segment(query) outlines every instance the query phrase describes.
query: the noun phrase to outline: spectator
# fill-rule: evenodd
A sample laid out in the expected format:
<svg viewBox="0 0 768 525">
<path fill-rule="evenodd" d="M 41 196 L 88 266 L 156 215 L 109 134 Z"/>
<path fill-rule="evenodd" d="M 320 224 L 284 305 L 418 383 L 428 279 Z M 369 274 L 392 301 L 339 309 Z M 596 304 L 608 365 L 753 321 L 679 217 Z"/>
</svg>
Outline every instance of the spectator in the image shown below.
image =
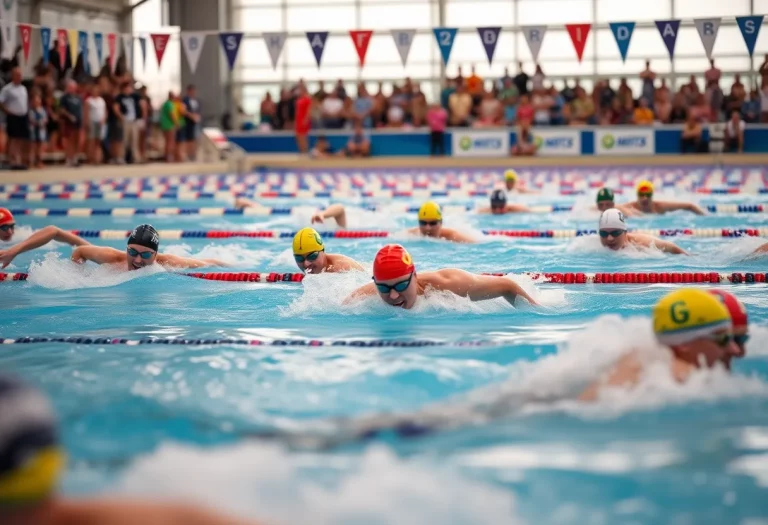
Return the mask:
<svg viewBox="0 0 768 525">
<path fill-rule="evenodd" d="M 123 145 L 121 149 L 121 158 L 124 159 L 124 156 L 130 151 L 132 163 L 137 163 L 141 162 L 138 146 L 139 141 L 141 117 L 138 101 L 133 89 L 131 82 L 125 82 L 121 87 L 121 93 L 116 97 L 116 101 L 120 108 L 122 118 L 121 120 L 123 131 Z M 176 142 L 182 145 L 185 139 L 182 132 L 183 120 L 183 110 L 177 107 L 177 133 Z M 174 98 L 174 102 L 178 107 L 180 100 Z M 176 156 L 179 161 L 183 158 L 180 154 Z M 178 139 L 182 139 L 180 143 Z"/>
<path fill-rule="evenodd" d="M 577 89 L 577 97 L 572 104 L 572 118 L 571 123 L 575 125 L 580 125 L 593 124 L 596 122 L 595 115 L 595 106 L 592 98 L 587 96 L 586 91 L 582 88 Z"/>
<path fill-rule="evenodd" d="M 477 74 L 474 64 L 471 68 L 471 74 L 466 80 L 467 91 L 473 99 L 473 103 L 477 106 L 484 97 L 484 86 L 483 79 Z"/>
<path fill-rule="evenodd" d="M 520 103 L 517 109 L 517 123 L 522 127 L 528 128 L 533 121 L 535 113 L 535 109 L 529 98 L 528 93 L 520 96 Z"/>
<path fill-rule="evenodd" d="M 635 104 L 634 100 L 630 99 L 626 99 L 625 103 L 621 110 L 620 123 L 622 124 L 629 125 L 634 124 L 634 120 Z"/>
<path fill-rule="evenodd" d="M 672 104 L 669 98 L 669 91 L 660 91 L 659 89 L 657 99 L 654 106 L 654 112 L 656 117 L 656 121 L 665 124 L 670 123 L 670 119 L 672 110 Z"/>
<path fill-rule="evenodd" d="M 564 87 L 561 94 L 566 102 L 569 106 L 576 98 L 576 89 L 579 85 L 579 80 L 575 78 L 575 85 L 573 88 L 568 85 L 567 80 L 564 80 Z"/>
<path fill-rule="evenodd" d="M 373 120 L 371 116 L 374 104 L 373 100 L 368 93 L 364 83 L 360 82 L 357 89 L 357 97 L 354 103 L 354 117 L 362 122 L 362 125 L 367 128 L 373 128 Z"/>
<path fill-rule="evenodd" d="M 726 126 L 725 135 L 726 152 L 732 152 L 743 153 L 744 149 L 744 136 L 745 124 L 738 111 L 733 111 L 729 120 Z"/>
<path fill-rule="evenodd" d="M 688 112 L 685 107 L 685 99 L 683 93 L 677 93 L 673 100 L 671 112 L 669 118 L 669 122 L 675 124 L 685 123 L 688 119 Z"/>
<path fill-rule="evenodd" d="M 620 97 L 616 97 L 612 101 L 607 124 L 605 122 L 604 125 L 608 124 L 613 125 L 624 124 L 624 114 Z M 630 99 L 628 104 L 633 105 L 633 101 Z"/>
<path fill-rule="evenodd" d="M 47 141 L 47 114 L 42 104 L 42 100 L 40 92 L 37 88 L 33 88 L 31 96 L 31 107 L 29 113 L 29 120 L 31 144 L 30 161 L 30 165 L 39 168 L 43 168 L 42 157 L 42 153 L 44 145 Z"/>
<path fill-rule="evenodd" d="M 28 94 L 27 90 L 22 84 L 22 70 L 18 67 L 13 67 L 11 71 L 11 82 L 5 85 L 0 92 L 0 109 L 6 116 L 7 134 L 8 138 L 6 148 L 8 158 L 11 169 L 24 169 L 26 165 L 25 160 L 25 152 L 29 138 L 28 112 L 29 108 Z"/>
<path fill-rule="evenodd" d="M 403 126 L 405 122 L 406 114 L 404 107 L 405 103 L 405 99 L 402 93 L 402 89 L 397 86 L 393 86 L 393 92 L 392 96 L 388 102 L 388 108 L 386 118 L 388 127 L 399 128 Z"/>
<path fill-rule="evenodd" d="M 318 84 L 318 90 L 314 93 L 313 98 L 317 100 L 320 104 L 323 102 L 327 95 L 327 93 L 325 89 L 324 81 L 320 80 Z"/>
<path fill-rule="evenodd" d="M 177 108 L 175 101 L 176 97 L 173 92 L 169 92 L 167 100 L 163 104 L 160 111 L 160 127 L 163 133 L 165 140 L 165 156 L 166 162 L 173 162 L 175 158 L 176 146 L 175 142 L 179 119 Z M 120 114 L 120 119 L 122 124 L 122 114 L 120 108 L 120 104 L 116 102 L 117 110 Z M 124 162 L 124 158 L 120 157 L 118 162 Z"/>
<path fill-rule="evenodd" d="M 760 120 L 760 96 L 756 89 L 751 90 L 749 99 L 744 101 L 741 108 L 742 118 L 747 123 L 758 123 Z"/>
<path fill-rule="evenodd" d="M 534 125 L 543 125 L 545 126 L 550 124 L 550 111 L 553 105 L 553 101 L 548 92 L 542 88 L 534 88 L 533 93 L 532 103 L 534 107 Z"/>
<path fill-rule="evenodd" d="M 379 127 L 384 125 L 386 121 L 386 114 L 388 110 L 388 104 L 386 96 L 383 93 L 383 82 L 378 82 L 378 90 L 373 99 L 373 105 L 371 115 L 374 127 Z"/>
<path fill-rule="evenodd" d="M 494 127 L 502 124 L 503 114 L 503 107 L 500 101 L 494 96 L 492 92 L 488 91 L 484 95 L 479 107 L 479 118 L 474 124 L 475 127 Z"/>
<path fill-rule="evenodd" d="M 616 93 L 610 85 L 610 81 L 607 79 L 601 82 L 601 87 L 599 91 L 599 97 L 598 104 L 600 109 L 602 110 L 611 109 L 613 99 L 616 97 Z"/>
<path fill-rule="evenodd" d="M 768 123 L 768 83 L 766 83 L 761 87 L 760 94 L 760 99 L 761 121 L 763 123 Z"/>
<path fill-rule="evenodd" d="M 566 105 L 564 97 L 558 92 L 554 86 L 551 86 L 549 90 L 549 95 L 552 101 L 552 104 L 550 108 L 550 125 L 562 125 L 566 124 L 566 117 L 564 113 L 564 109 Z"/>
<path fill-rule="evenodd" d="M 706 145 L 703 140 L 703 133 L 702 126 L 694 116 L 690 115 L 687 119 L 682 131 L 681 138 L 681 151 L 683 154 L 691 152 L 692 153 L 706 153 Z"/>
<path fill-rule="evenodd" d="M 457 75 L 453 80 L 455 85 L 458 86 L 459 84 L 463 84 L 466 85 L 462 70 L 462 66 L 458 66 L 457 71 Z"/>
<path fill-rule="evenodd" d="M 452 126 L 468 127 L 470 124 L 470 113 L 472 109 L 472 98 L 467 92 L 465 86 L 462 84 L 457 85 L 457 91 L 451 95 L 449 99 L 450 118 L 450 122 Z"/>
<path fill-rule="evenodd" d="M 619 87 L 617 93 L 621 108 L 626 107 L 627 103 L 627 100 L 634 102 L 634 97 L 631 89 L 627 82 L 627 78 L 621 78 Z"/>
<path fill-rule="evenodd" d="M 315 158 L 327 158 L 335 156 L 339 156 L 339 154 L 334 152 L 325 136 L 319 136 L 316 141 L 315 145 L 309 153 L 310 157 Z"/>
<path fill-rule="evenodd" d="M 122 150 L 123 140 L 123 130 L 122 115 L 120 106 L 117 102 L 117 97 L 119 93 L 117 86 L 111 85 L 108 93 L 105 93 L 104 97 L 107 108 L 107 140 L 108 140 L 110 163 L 124 163 L 125 156 Z"/>
<path fill-rule="evenodd" d="M 535 72 L 532 78 L 532 90 L 540 90 L 544 88 L 545 75 L 540 65 L 536 64 Z"/>
<path fill-rule="evenodd" d="M 502 83 L 502 85 L 499 94 L 499 98 L 505 106 L 512 105 L 516 104 L 519 96 L 519 92 L 517 88 L 514 84 L 511 78 L 505 78 Z"/>
<path fill-rule="evenodd" d="M 342 129 L 344 125 L 344 119 L 342 115 L 344 107 L 344 103 L 339 94 L 338 88 L 329 93 L 321 103 L 323 126 L 328 129 Z"/>
<path fill-rule="evenodd" d="M 447 110 L 449 109 L 449 101 L 451 96 L 456 90 L 456 85 L 453 79 L 446 79 L 442 90 L 440 96 L 440 102 L 443 108 Z"/>
<path fill-rule="evenodd" d="M 690 81 L 686 84 L 691 92 L 691 97 L 695 99 L 700 92 L 699 86 L 696 80 L 695 75 L 690 75 L 689 80 Z"/>
<path fill-rule="evenodd" d="M 710 59 L 710 68 L 706 71 L 704 75 L 705 81 L 705 86 L 708 87 L 714 84 L 719 84 L 720 79 L 722 74 L 720 69 L 716 68 L 714 59 Z"/>
<path fill-rule="evenodd" d="M 653 103 L 655 89 L 654 85 L 656 77 L 656 73 L 651 70 L 650 65 L 650 60 L 646 60 L 646 68 L 639 74 L 642 81 L 642 87 L 641 98 L 645 98 L 648 104 Z"/>
<path fill-rule="evenodd" d="M 52 91 L 44 97 L 44 105 L 48 119 L 47 134 L 48 140 L 47 151 L 53 151 L 58 149 L 60 136 L 59 131 L 58 108 L 58 103 Z"/>
<path fill-rule="evenodd" d="M 653 111 L 649 108 L 647 99 L 641 97 L 638 102 L 638 106 L 634 112 L 634 123 L 637 125 L 652 125 L 654 121 L 654 116 Z"/>
<path fill-rule="evenodd" d="M 516 135 L 516 142 L 511 149 L 511 154 L 514 156 L 530 156 L 535 154 L 536 149 L 532 135 L 530 131 L 530 125 L 526 124 L 521 124 L 518 129 Z"/>
<path fill-rule="evenodd" d="M 86 100 L 84 116 L 86 136 L 86 152 L 88 160 L 92 164 L 101 164 L 102 160 L 102 141 L 106 135 L 107 108 L 106 103 L 100 92 L 100 85 L 94 84 L 91 88 L 90 96 Z"/>
<path fill-rule="evenodd" d="M 186 145 L 186 159 L 193 160 L 197 159 L 198 142 L 200 129 L 201 115 L 201 106 L 197 94 L 196 87 L 191 84 L 187 86 L 186 95 L 182 101 L 186 109 L 185 120 L 185 126 L 183 129 L 183 133 Z"/>
<path fill-rule="evenodd" d="M 260 125 L 268 128 L 269 129 L 276 129 L 276 117 L 277 107 L 272 98 L 270 92 L 266 92 L 264 97 L 260 105 Z"/>
<path fill-rule="evenodd" d="M 360 120 L 355 120 L 353 133 L 347 144 L 346 152 L 349 157 L 366 157 L 370 156 L 370 147 L 371 145 L 369 136 L 365 132 Z"/>
<path fill-rule="evenodd" d="M 695 103 L 688 108 L 688 112 L 694 116 L 700 123 L 707 123 L 711 121 L 711 116 L 712 112 L 710 107 L 706 104 L 705 96 L 702 94 L 698 94 Z"/>
<path fill-rule="evenodd" d="M 667 85 L 666 79 L 662 77 L 661 81 L 661 85 L 657 88 L 655 93 L 654 104 L 665 97 L 668 102 L 671 98 L 670 90 Z"/>
<path fill-rule="evenodd" d="M 732 85 L 731 90 L 732 94 L 735 91 L 744 90 L 744 85 L 741 81 L 740 73 L 739 75 L 737 72 L 734 76 L 734 81 Z"/>
<path fill-rule="evenodd" d="M 513 78 L 510 76 L 508 67 L 504 67 L 504 74 L 500 79 L 498 83 L 499 89 L 503 91 L 503 90 L 508 84 L 508 82 L 510 86 L 513 82 Z"/>
<path fill-rule="evenodd" d="M 298 89 L 298 96 L 295 103 L 295 131 L 297 146 L 300 154 L 305 155 L 308 153 L 308 135 L 311 128 L 311 109 L 316 100 L 310 97 L 305 86 L 301 85 Z"/>
<path fill-rule="evenodd" d="M 412 102 L 412 123 L 414 127 L 422 127 L 426 125 L 426 117 L 428 110 L 428 105 L 424 93 L 418 90 L 415 95 Z"/>
<path fill-rule="evenodd" d="M 440 104 L 432 104 L 427 112 L 426 119 L 430 130 L 431 142 L 431 156 L 441 155 L 445 155 L 444 142 L 444 134 L 447 126 L 448 118 L 448 112 Z"/>
<path fill-rule="evenodd" d="M 139 140 L 139 157 L 145 161 L 148 159 L 147 150 L 147 144 L 151 137 L 153 120 L 153 109 L 151 101 L 148 95 L 146 86 L 142 86 L 139 90 L 139 98 L 142 117 L 143 122 L 141 126 L 142 131 Z"/>
<path fill-rule="evenodd" d="M 518 61 L 518 74 L 514 77 L 513 81 L 520 95 L 527 94 L 529 93 L 528 85 L 529 77 L 523 69 L 523 63 Z"/>
<path fill-rule="evenodd" d="M 344 83 L 342 79 L 338 79 L 335 88 L 336 93 L 339 99 L 343 100 L 347 99 L 347 94 L 346 89 Z"/>
<path fill-rule="evenodd" d="M 73 167 L 78 166 L 78 157 L 80 149 L 80 145 L 81 133 L 83 125 L 83 105 L 81 97 L 77 93 L 77 83 L 73 80 L 66 80 L 65 94 L 61 97 L 59 105 L 60 117 L 60 121 L 62 124 L 62 136 L 64 140 L 66 164 Z"/>
</svg>

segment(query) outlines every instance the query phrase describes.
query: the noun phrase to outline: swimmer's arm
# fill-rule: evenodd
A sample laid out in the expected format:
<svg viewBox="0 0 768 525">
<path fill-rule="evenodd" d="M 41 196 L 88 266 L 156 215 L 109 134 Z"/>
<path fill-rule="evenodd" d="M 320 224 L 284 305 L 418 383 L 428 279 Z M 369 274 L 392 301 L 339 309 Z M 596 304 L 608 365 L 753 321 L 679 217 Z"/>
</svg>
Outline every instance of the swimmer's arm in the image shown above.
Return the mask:
<svg viewBox="0 0 768 525">
<path fill-rule="evenodd" d="M 126 261 L 126 253 L 116 249 L 108 247 L 101 247 L 90 245 L 78 246 L 72 253 L 71 260 L 79 264 L 89 261 L 99 264 L 111 264 L 122 263 Z"/>
<path fill-rule="evenodd" d="M 521 296 L 534 306 L 539 304 L 532 298 L 514 281 L 505 277 L 476 275 L 470 274 L 461 270 L 445 270 L 441 272 L 435 272 L 430 284 L 437 289 L 450 291 L 458 295 L 468 297 L 474 301 L 502 297 L 513 305 L 517 296 Z"/>
<path fill-rule="evenodd" d="M 477 242 L 475 238 L 471 236 L 461 232 L 455 230 L 443 228 L 441 232 L 443 234 L 442 237 L 446 240 L 459 243 L 475 243 Z"/>
<path fill-rule="evenodd" d="M 81 500 L 71 499 L 62 501 L 55 506 L 55 517 L 54 522 L 64 525 L 94 525 L 106 523 L 151 523 L 197 525 L 257 525 L 252 521 L 247 521 L 227 516 L 221 516 L 201 507 L 172 503 L 158 503 L 142 501 L 122 500 L 118 501 L 110 500 Z M 129 516 L 128 520 L 123 520 L 119 518 Z"/>
<path fill-rule="evenodd" d="M 255 207 L 259 207 L 259 204 L 251 200 L 246 198 L 240 197 L 235 200 L 235 205 L 234 205 L 236 209 L 241 209 Z"/>
<path fill-rule="evenodd" d="M 675 244 L 669 241 L 658 239 L 653 239 L 653 245 L 658 249 L 666 253 L 673 254 L 689 255 L 690 254 Z"/>
<path fill-rule="evenodd" d="M 758 254 L 764 253 L 768 253 L 768 243 L 765 243 L 754 251 L 753 253 Z"/>
<path fill-rule="evenodd" d="M 601 388 L 608 387 L 628 387 L 633 386 L 638 383 L 642 372 L 642 366 L 633 353 L 629 354 L 620 359 L 606 377 L 593 383 L 577 398 L 581 401 L 594 401 L 598 398 Z"/>
<path fill-rule="evenodd" d="M 476 213 L 481 214 L 487 214 L 491 213 L 491 208 L 489 207 L 484 207 L 486 208 L 481 208 L 476 211 Z"/>
<path fill-rule="evenodd" d="M 531 210 L 527 206 L 519 204 L 508 204 L 506 207 L 505 211 L 508 213 L 521 213 L 530 212 Z"/>
<path fill-rule="evenodd" d="M 369 283 L 357 289 L 350 294 L 343 302 L 344 305 L 347 305 L 367 297 L 375 295 L 376 291 L 374 283 Z"/>
<path fill-rule="evenodd" d="M 7 267 L 14 258 L 20 254 L 30 251 L 45 245 L 53 240 L 66 243 L 75 246 L 83 246 L 91 244 L 78 236 L 54 226 L 48 226 L 36 232 L 27 239 L 8 249 L 0 252 L 0 264 L 3 268 Z"/>
<path fill-rule="evenodd" d="M 340 228 L 347 228 L 346 211 L 343 205 L 339 204 L 334 204 L 325 209 L 324 211 L 313 216 L 312 221 L 313 224 L 317 222 L 322 223 L 324 219 L 334 218 Z"/>
<path fill-rule="evenodd" d="M 659 209 L 663 212 L 668 212 L 682 210 L 689 211 L 695 214 L 700 215 L 705 215 L 706 213 L 697 205 L 693 203 L 679 202 L 657 202 L 656 204 L 658 209 Z"/>
<path fill-rule="evenodd" d="M 230 265 L 216 259 L 198 259 L 165 254 L 162 254 L 157 256 L 157 262 L 162 265 L 177 268 L 199 268 L 215 266 L 225 267 L 229 267 Z"/>
<path fill-rule="evenodd" d="M 644 215 L 642 212 L 636 209 L 629 204 L 623 204 L 614 206 L 626 216 L 631 217 L 636 216 L 640 216 Z"/>
</svg>

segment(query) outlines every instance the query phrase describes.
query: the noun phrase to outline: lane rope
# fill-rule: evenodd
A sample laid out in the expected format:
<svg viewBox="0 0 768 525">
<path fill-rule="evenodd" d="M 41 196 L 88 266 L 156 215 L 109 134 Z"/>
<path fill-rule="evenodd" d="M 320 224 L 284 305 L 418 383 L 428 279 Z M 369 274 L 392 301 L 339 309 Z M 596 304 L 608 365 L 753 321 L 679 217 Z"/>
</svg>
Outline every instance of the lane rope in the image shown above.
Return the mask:
<svg viewBox="0 0 768 525">
<path fill-rule="evenodd" d="M 14 338 L 6 338 L 0 337 L 0 345 L 17 345 L 43 343 L 61 343 L 87 345 L 126 345 L 130 346 L 149 345 L 159 345 L 216 346 L 224 345 L 235 346 L 257 346 L 280 347 L 289 346 L 332 347 L 379 348 L 404 348 L 427 347 L 454 345 L 467 347 L 488 346 L 497 346 L 502 343 L 491 341 L 464 341 L 454 342 L 431 340 L 393 340 L 375 339 L 371 340 L 361 339 L 251 339 L 229 338 L 161 338 L 149 337 L 138 339 L 115 337 L 93 336 L 71 336 L 26 336 Z"/>
</svg>

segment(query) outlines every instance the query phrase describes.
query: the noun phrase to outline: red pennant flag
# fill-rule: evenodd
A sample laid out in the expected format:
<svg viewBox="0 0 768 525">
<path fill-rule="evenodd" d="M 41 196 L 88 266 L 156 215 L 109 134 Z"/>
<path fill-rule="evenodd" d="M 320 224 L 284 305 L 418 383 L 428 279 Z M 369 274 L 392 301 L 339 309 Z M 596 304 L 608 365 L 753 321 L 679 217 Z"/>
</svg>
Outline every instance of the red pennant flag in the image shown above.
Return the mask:
<svg viewBox="0 0 768 525">
<path fill-rule="evenodd" d="M 57 47 L 59 55 L 61 68 L 64 69 L 66 64 L 66 60 L 68 41 L 68 34 L 66 29 L 57 29 Z"/>
<path fill-rule="evenodd" d="M 17 24 L 20 32 L 24 59 L 28 64 L 31 42 L 31 35 L 32 29 L 29 24 Z"/>
<path fill-rule="evenodd" d="M 582 60 L 583 54 L 587 39 L 592 25 L 587 23 L 585 24 L 566 24 L 566 27 L 570 36 L 578 57 L 580 63 Z"/>
<path fill-rule="evenodd" d="M 107 35 L 108 53 L 110 68 L 113 72 L 115 70 L 116 62 L 116 41 L 117 35 L 114 33 L 110 33 Z"/>
<path fill-rule="evenodd" d="M 155 50 L 158 67 L 160 67 L 164 54 L 166 50 L 166 47 L 171 35 L 169 34 L 151 34 L 150 36 L 153 42 Z"/>
<path fill-rule="evenodd" d="M 365 59 L 372 35 L 372 31 L 368 30 L 351 30 L 349 33 L 352 39 L 359 58 L 360 66 L 364 66 Z"/>
</svg>

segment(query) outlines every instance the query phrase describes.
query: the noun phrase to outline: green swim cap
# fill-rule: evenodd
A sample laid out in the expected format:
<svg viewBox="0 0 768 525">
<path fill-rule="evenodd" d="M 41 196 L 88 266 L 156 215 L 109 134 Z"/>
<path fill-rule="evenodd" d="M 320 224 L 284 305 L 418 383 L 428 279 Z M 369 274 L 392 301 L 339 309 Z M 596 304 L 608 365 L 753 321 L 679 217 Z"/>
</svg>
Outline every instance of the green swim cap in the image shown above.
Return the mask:
<svg viewBox="0 0 768 525">
<path fill-rule="evenodd" d="M 597 194 L 597 202 L 614 201 L 614 194 L 612 190 L 608 188 L 602 188 Z"/>
</svg>

